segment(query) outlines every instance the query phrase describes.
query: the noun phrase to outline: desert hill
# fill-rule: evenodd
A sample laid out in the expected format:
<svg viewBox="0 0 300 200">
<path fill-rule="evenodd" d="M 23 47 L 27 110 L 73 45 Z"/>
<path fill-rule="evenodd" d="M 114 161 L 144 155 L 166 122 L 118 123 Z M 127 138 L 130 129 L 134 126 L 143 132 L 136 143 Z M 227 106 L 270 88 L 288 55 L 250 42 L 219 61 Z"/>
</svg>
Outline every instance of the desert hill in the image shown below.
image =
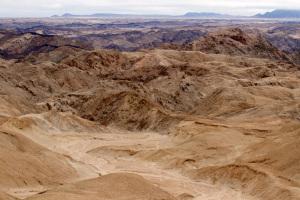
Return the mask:
<svg viewBox="0 0 300 200">
<path fill-rule="evenodd" d="M 12 194 L 17 193 L 18 189 L 24 187 L 34 187 L 54 185 L 59 185 L 69 181 L 78 177 L 76 170 L 69 164 L 68 159 L 62 155 L 52 152 L 34 142 L 22 135 L 18 134 L 14 134 L 10 132 L 6 132 L 4 128 L 1 128 L 0 134 L 1 140 L 1 171 L 0 175 L 1 179 L 0 186 L 1 184 L 1 190 Z M 27 126 L 24 124 L 18 124 L 17 120 L 16 122 L 12 122 L 22 130 L 21 126 Z"/>
<path fill-rule="evenodd" d="M 275 47 L 263 37 L 260 33 L 253 31 L 252 32 L 243 30 L 238 28 L 234 28 L 230 29 L 226 29 L 213 32 L 202 38 L 198 41 L 193 42 L 191 45 L 191 49 L 211 53 L 217 54 L 238 55 L 244 55 L 252 57 L 256 57 L 273 59 L 284 60 L 289 60 L 289 58 L 286 54 Z"/>
<path fill-rule="evenodd" d="M 41 34 L 34 32 L 23 33 L 13 32 L 9 32 L 1 33 L 4 35 L 0 39 L 0 54 L 1 58 L 12 59 L 16 59 L 23 58 L 29 54 L 34 53 L 36 54 L 44 52 L 49 52 L 57 48 L 65 46 L 76 48 L 85 49 L 91 48 L 88 43 L 84 43 L 80 41 L 53 35 L 49 35 Z"/>
<path fill-rule="evenodd" d="M 170 200 L 176 200 L 171 195 L 165 192 L 154 186 L 141 177 L 136 175 L 128 174 L 111 174 L 95 179 L 79 182 L 75 184 L 68 185 L 40 194 L 39 194 L 27 199 L 31 200 L 40 199 L 49 200 L 63 198 L 67 200 L 71 200 L 87 198 L 91 200 L 106 200 L 111 199 L 116 200 L 120 199 L 124 200 L 128 199 L 133 200 L 145 199 Z"/>
</svg>

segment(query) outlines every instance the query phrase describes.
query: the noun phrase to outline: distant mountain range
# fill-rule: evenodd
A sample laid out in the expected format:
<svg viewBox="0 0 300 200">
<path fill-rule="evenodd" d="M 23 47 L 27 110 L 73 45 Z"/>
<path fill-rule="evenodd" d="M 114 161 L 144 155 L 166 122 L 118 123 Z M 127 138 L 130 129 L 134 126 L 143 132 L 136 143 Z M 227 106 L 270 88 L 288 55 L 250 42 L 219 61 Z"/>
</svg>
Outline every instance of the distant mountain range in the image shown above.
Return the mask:
<svg viewBox="0 0 300 200">
<path fill-rule="evenodd" d="M 149 17 L 147 18 L 154 17 L 160 17 L 177 18 L 175 17 L 184 18 L 220 18 L 218 19 L 227 18 L 300 18 L 300 10 L 282 10 L 278 9 L 271 12 L 267 12 L 263 14 L 258 14 L 250 17 L 248 16 L 238 16 L 222 14 L 218 13 L 208 12 L 189 12 L 183 15 L 148 15 L 128 14 L 121 14 L 103 13 L 99 13 L 88 15 L 76 15 L 68 13 L 66 13 L 60 16 L 56 15 L 52 16 L 53 17 L 70 17 L 68 18 L 77 17 L 102 17 L 107 18 L 122 17 Z"/>
<path fill-rule="evenodd" d="M 275 11 L 264 13 L 266 14 L 261 14 L 255 15 L 255 17 L 262 18 L 300 18 L 300 10 L 283 10 L 277 9 L 279 10 L 273 10 Z"/>
<path fill-rule="evenodd" d="M 88 15 L 75 15 L 70 13 L 66 13 L 60 16 L 58 15 L 54 15 L 51 17 L 70 17 L 68 18 L 77 17 L 102 17 L 106 18 L 121 17 L 167 17 L 174 18 L 178 17 L 183 18 L 237 18 L 237 16 L 228 15 L 216 13 L 208 12 L 189 12 L 183 15 L 146 15 L 128 14 L 121 14 L 103 13 L 99 13 Z"/>
<path fill-rule="evenodd" d="M 96 17 L 94 18 L 101 17 L 106 18 L 123 17 L 170 17 L 172 16 L 164 15 L 146 15 L 130 14 L 121 14 L 105 13 L 97 13 L 89 15 L 77 15 L 69 13 L 66 13 L 60 16 L 56 15 L 52 16 L 53 17 L 64 17 L 68 18 L 77 17 Z"/>
<path fill-rule="evenodd" d="M 189 12 L 184 15 L 181 17 L 194 18 L 235 18 L 236 16 L 222 14 L 209 12 Z"/>
</svg>

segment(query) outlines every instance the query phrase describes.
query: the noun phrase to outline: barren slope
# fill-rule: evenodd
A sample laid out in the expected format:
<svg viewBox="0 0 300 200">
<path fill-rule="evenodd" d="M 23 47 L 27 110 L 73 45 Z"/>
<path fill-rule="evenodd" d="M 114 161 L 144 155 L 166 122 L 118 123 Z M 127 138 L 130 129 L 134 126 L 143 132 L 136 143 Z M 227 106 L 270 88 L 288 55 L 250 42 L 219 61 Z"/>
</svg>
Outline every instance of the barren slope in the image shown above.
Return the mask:
<svg viewBox="0 0 300 200">
<path fill-rule="evenodd" d="M 149 183 L 146 180 L 139 176 L 130 174 L 124 174 L 112 174 L 100 177 L 100 178 L 79 182 L 78 183 L 64 186 L 58 188 L 29 198 L 29 200 L 50 200 L 59 199 L 63 198 L 67 200 L 78 200 L 82 199 L 99 200 L 107 200 L 111 199 L 116 200 L 136 200 L 143 199 L 148 200 L 152 199 L 163 200 L 174 200 L 176 199 L 166 192 L 163 191 Z"/>
</svg>

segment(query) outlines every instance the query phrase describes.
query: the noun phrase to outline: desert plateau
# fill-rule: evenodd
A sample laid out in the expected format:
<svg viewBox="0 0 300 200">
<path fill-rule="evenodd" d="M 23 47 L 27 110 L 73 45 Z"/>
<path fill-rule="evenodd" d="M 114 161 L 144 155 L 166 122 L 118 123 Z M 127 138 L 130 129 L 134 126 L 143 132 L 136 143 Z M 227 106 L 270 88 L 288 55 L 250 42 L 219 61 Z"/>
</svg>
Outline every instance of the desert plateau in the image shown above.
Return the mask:
<svg viewBox="0 0 300 200">
<path fill-rule="evenodd" d="M 300 22 L 258 18 L 244 19 L 229 19 L 159 18 L 70 16 L 70 15 L 42 18 L 0 18 L 0 200 L 300 200 Z"/>
</svg>

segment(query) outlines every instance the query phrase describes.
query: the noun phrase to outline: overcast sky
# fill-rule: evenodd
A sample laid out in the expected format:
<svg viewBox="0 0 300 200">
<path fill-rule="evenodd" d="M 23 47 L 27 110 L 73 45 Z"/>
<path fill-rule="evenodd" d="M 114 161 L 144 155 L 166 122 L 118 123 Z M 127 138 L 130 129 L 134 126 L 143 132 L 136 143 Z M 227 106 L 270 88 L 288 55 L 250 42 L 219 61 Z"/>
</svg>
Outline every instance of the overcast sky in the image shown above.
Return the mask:
<svg viewBox="0 0 300 200">
<path fill-rule="evenodd" d="M 279 8 L 286 9 L 300 9 L 300 0 L 0 0 L 0 17 L 45 17 L 57 14 L 69 13 L 78 14 L 106 13 L 151 14 L 164 14 L 179 15 L 189 11 L 196 12 L 217 12 L 226 14 L 243 15 L 251 15 Z"/>
</svg>

